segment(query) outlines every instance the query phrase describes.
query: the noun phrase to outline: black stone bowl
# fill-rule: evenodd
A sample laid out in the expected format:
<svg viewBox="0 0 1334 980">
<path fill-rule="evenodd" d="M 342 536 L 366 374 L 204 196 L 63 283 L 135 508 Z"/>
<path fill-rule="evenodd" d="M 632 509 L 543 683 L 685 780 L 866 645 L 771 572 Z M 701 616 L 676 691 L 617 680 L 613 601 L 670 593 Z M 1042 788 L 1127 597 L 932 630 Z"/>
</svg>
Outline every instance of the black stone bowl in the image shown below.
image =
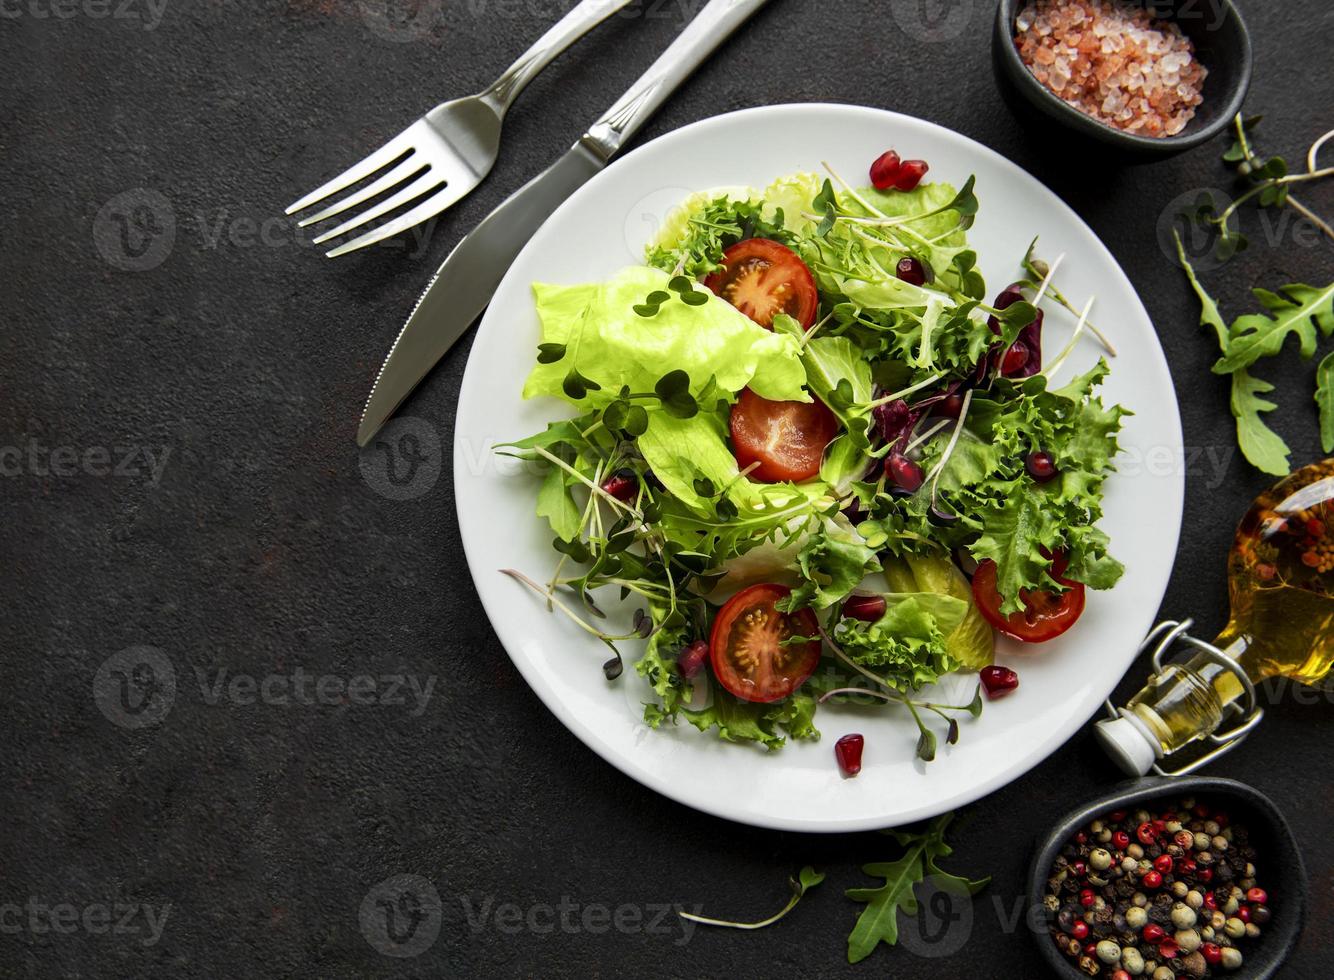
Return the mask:
<svg viewBox="0 0 1334 980">
<path fill-rule="evenodd" d="M 1015 17 L 1026 0 L 1000 0 L 993 38 L 993 60 L 1005 94 L 1020 115 L 1051 132 L 1064 130 L 1069 148 L 1082 150 L 1115 148 L 1129 160 L 1168 156 L 1198 145 L 1221 133 L 1240 110 L 1252 75 L 1252 51 L 1248 30 L 1231 0 L 1136 0 L 1160 18 L 1174 19 L 1194 44 L 1196 56 L 1208 71 L 1199 108 L 1184 130 L 1175 136 L 1156 138 L 1127 133 L 1103 123 L 1070 106 L 1047 89 L 1024 65 L 1013 42 Z"/>
<path fill-rule="evenodd" d="M 1306 918 L 1308 884 L 1306 871 L 1298 845 L 1283 815 L 1268 797 L 1251 787 L 1233 780 L 1207 777 L 1183 777 L 1171 779 L 1147 778 L 1123 783 L 1112 792 L 1061 817 L 1045 840 L 1040 841 L 1029 875 L 1028 898 L 1033 905 L 1041 908 L 1050 871 L 1061 849 L 1082 826 L 1114 810 L 1153 809 L 1155 800 L 1171 801 L 1187 795 L 1225 811 L 1233 822 L 1247 826 L 1252 844 L 1256 849 L 1259 884 L 1268 892 L 1272 916 L 1259 938 L 1240 947 L 1245 957 L 1241 968 L 1235 972 L 1213 971 L 1232 980 L 1261 980 L 1274 976 L 1297 942 Z M 1072 980 L 1088 979 L 1060 949 L 1046 929 L 1033 932 L 1044 957 L 1057 975 Z"/>
</svg>

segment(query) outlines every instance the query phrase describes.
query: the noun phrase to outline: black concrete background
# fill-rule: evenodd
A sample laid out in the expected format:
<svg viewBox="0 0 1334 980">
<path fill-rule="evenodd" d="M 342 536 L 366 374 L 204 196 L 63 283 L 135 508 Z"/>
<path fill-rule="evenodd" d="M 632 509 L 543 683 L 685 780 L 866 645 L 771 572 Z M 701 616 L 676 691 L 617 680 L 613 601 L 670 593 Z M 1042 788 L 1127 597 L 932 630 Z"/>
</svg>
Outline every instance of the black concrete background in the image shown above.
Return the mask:
<svg viewBox="0 0 1334 980">
<path fill-rule="evenodd" d="M 417 21 L 382 20 L 383 0 L 168 0 L 156 10 L 144 0 L 7 0 L 0 4 L 0 240 L 3 244 L 0 436 L 4 456 L 4 666 L 0 902 L 25 906 L 0 918 L 0 976 L 891 975 L 901 977 L 1042 976 L 1030 937 L 1010 928 L 1031 843 L 1055 814 L 1116 781 L 1086 729 L 1040 768 L 960 814 L 950 868 L 995 877 L 962 947 L 945 959 L 885 948 L 856 969 L 845 964 L 845 938 L 858 910 L 841 892 L 867 882 L 858 865 L 898 853 L 881 835 L 818 837 L 758 831 L 701 815 L 653 795 L 599 760 L 560 726 L 519 679 L 484 618 L 462 559 L 448 472 L 413 501 L 387 500 L 374 457 L 364 478 L 352 435 L 376 367 L 428 273 L 467 228 L 565 147 L 682 26 L 681 3 L 651 0 L 612 22 L 540 77 L 513 112 L 495 175 L 420 242 L 330 263 L 275 221 L 286 204 L 440 99 L 485 85 L 566 6 L 564 0 L 422 0 Z M 832 100 L 895 108 L 950 126 L 1009 155 L 1074 204 L 1120 259 L 1153 315 L 1173 369 L 1189 446 L 1227 461 L 1217 473 L 1205 454 L 1191 469 L 1179 559 L 1163 612 L 1198 617 L 1205 635 L 1223 624 L 1230 527 L 1266 480 L 1233 455 L 1226 394 L 1185 282 L 1154 240 L 1159 214 L 1187 189 L 1228 186 L 1217 145 L 1133 169 L 1071 153 L 1049 132 L 1025 131 L 999 98 L 988 55 L 992 4 L 777 0 L 669 103 L 644 138 L 723 111 L 767 103 Z M 1328 701 L 1278 704 L 1252 742 L 1215 769 L 1272 793 L 1306 846 L 1313 880 L 1311 925 L 1284 976 L 1327 977 L 1334 909 L 1328 751 L 1334 720 Z M 1262 143 L 1294 160 L 1331 122 L 1331 8 L 1320 0 L 1244 4 L 1257 48 L 1251 110 L 1265 113 Z M 194 671 L 289 675 L 299 667 L 311 674 L 440 677 L 419 718 L 408 707 L 206 703 Z M 1253 212 L 1244 219 L 1256 248 L 1205 277 L 1233 314 L 1246 310 L 1251 283 L 1329 282 L 1332 246 L 1292 222 L 1262 224 Z M 593 933 L 582 909 L 705 903 L 707 911 L 759 917 L 783 901 L 786 874 L 807 862 L 830 876 L 787 921 L 765 932 L 654 933 L 639 927 Z M 440 937 L 415 959 L 384 956 L 359 929 L 358 910 L 375 884 L 401 872 L 430 880 L 443 900 Z M 107 657 L 137 645 L 160 649 L 179 680 L 174 704 L 158 725 L 135 730 L 114 725 L 94 701 L 95 676 Z M 1276 422 L 1302 463 L 1318 458 L 1311 365 L 1291 354 L 1261 372 L 1280 385 Z M 171 906 L 158 942 L 137 916 L 137 933 L 54 930 L 29 904 Z M 467 340 L 449 355 L 409 407 L 448 445 Z M 467 908 L 558 906 L 580 907 L 550 934 L 468 925 Z M 103 447 L 115 464 L 133 449 L 142 473 L 100 475 Z M 944 17 L 941 41 L 924 40 L 928 16 Z M 1302 195 L 1334 212 L 1329 186 Z M 166 461 L 154 481 L 144 451 Z"/>
</svg>

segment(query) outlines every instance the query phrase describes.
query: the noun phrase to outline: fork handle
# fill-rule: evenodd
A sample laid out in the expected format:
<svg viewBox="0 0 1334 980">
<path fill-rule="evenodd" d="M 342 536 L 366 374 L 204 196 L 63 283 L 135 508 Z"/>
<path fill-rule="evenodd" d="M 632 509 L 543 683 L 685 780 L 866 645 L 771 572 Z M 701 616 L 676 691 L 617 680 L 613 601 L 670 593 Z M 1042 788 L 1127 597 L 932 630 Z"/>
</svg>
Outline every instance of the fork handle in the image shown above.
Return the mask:
<svg viewBox="0 0 1334 980">
<path fill-rule="evenodd" d="M 590 31 L 612 15 L 629 5 L 634 0 L 583 0 L 549 30 L 494 83 L 480 96 L 493 106 L 502 117 L 526 86 L 559 55 Z"/>
<path fill-rule="evenodd" d="M 770 0 L 711 0 L 705 7 L 649 69 L 581 139 L 580 143 L 605 162 L 610 160 L 691 74 L 700 67 L 731 34 Z"/>
</svg>

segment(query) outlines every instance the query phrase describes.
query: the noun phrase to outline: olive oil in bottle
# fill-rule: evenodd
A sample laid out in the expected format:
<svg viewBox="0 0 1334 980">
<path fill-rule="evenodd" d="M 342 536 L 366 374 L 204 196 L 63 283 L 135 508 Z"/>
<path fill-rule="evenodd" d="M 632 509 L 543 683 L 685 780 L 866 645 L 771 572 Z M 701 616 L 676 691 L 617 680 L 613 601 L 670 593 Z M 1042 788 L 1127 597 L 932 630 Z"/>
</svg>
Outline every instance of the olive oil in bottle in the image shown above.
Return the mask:
<svg viewBox="0 0 1334 980">
<path fill-rule="evenodd" d="M 1334 658 L 1334 459 L 1301 469 L 1258 498 L 1239 526 L 1229 560 L 1230 622 L 1212 645 L 1187 637 L 1182 624 L 1164 624 L 1167 634 L 1154 659 L 1179 638 L 1199 651 L 1191 660 L 1162 667 L 1114 718 L 1099 722 L 1096 731 L 1105 748 L 1126 772 L 1139 776 L 1157 768 L 1158 761 L 1203 738 L 1219 748 L 1179 772 L 1192 770 L 1236 744 L 1259 720 L 1263 711 L 1255 704 L 1255 686 L 1276 678 L 1329 689 Z M 1223 735 L 1215 734 L 1228 714 L 1246 715 L 1246 719 Z"/>
</svg>

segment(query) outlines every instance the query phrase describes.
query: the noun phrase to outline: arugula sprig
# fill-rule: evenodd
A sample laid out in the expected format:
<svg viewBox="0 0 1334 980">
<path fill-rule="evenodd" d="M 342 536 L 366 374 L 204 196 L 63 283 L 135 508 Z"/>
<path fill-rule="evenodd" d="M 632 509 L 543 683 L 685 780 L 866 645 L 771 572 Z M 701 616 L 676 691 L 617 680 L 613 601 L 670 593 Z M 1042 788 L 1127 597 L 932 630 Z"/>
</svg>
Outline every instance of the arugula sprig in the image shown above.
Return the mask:
<svg viewBox="0 0 1334 980">
<path fill-rule="evenodd" d="M 849 889 L 846 897 L 865 905 L 848 939 L 848 962 L 855 963 L 865 960 L 881 942 L 891 946 L 898 942 L 898 915 L 916 916 L 919 903 L 914 889 L 929 879 L 937 888 L 955 893 L 962 898 L 975 896 L 990 883 L 990 877 L 973 880 L 941 870 L 938 862 L 953 853 L 944 836 L 954 814 L 948 813 L 934 819 L 920 834 L 888 829 L 884 832 L 905 849 L 903 855 L 894 861 L 866 864 L 862 869 L 866 874 L 884 881 L 880 886 Z"/>
<path fill-rule="evenodd" d="M 744 930 L 755 930 L 767 927 L 779 921 L 795 908 L 806 893 L 823 882 L 826 875 L 815 871 L 811 866 L 806 866 L 788 880 L 792 895 L 785 906 L 775 914 L 762 920 L 751 922 L 741 922 L 707 917 L 681 911 L 677 911 L 681 917 L 703 925 Z"/>
</svg>

